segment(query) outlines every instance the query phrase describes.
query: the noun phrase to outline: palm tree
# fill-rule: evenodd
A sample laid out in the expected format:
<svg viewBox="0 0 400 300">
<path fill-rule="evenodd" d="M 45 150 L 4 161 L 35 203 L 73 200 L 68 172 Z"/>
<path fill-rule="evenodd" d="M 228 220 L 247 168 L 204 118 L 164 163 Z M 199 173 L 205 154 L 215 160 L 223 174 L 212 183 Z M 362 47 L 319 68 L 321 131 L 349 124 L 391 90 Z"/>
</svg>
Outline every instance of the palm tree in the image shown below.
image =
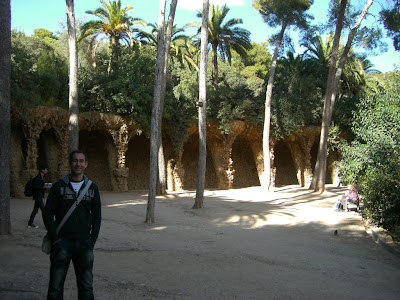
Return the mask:
<svg viewBox="0 0 400 300">
<path fill-rule="evenodd" d="M 146 23 L 141 19 L 132 17 L 127 15 L 128 11 L 133 10 L 133 5 L 128 5 L 123 8 L 121 6 L 121 0 L 115 1 L 108 0 L 108 2 L 100 0 L 102 7 L 92 11 L 86 11 L 87 14 L 91 14 L 101 19 L 89 21 L 82 25 L 79 41 L 87 37 L 91 36 L 90 45 L 94 53 L 97 45 L 104 37 L 108 38 L 111 45 L 111 59 L 109 71 L 114 68 L 119 56 L 119 44 L 122 39 L 126 44 L 131 45 L 134 39 L 133 39 L 131 26 L 135 24 L 146 26 Z"/>
<path fill-rule="evenodd" d="M 329 71 L 330 61 L 332 54 L 333 39 L 334 35 L 329 33 L 324 40 L 318 35 L 305 40 L 302 44 L 306 49 L 304 53 L 305 58 L 311 62 L 313 67 L 313 73 L 317 75 L 321 78 L 317 81 L 326 80 L 322 88 L 326 88 L 326 84 L 327 76 Z M 341 77 L 341 83 L 340 90 L 338 90 L 340 97 L 347 94 L 349 95 L 353 95 L 359 91 L 361 86 L 365 86 L 365 72 L 374 72 L 373 66 L 370 61 L 361 55 L 357 55 L 351 48 Z M 341 54 L 345 48 L 341 45 L 339 45 L 338 53 Z"/>
<path fill-rule="evenodd" d="M 183 64 L 190 68 L 194 68 L 198 71 L 198 65 L 195 60 L 198 54 L 198 50 L 194 45 L 190 37 L 181 33 L 185 32 L 183 28 L 178 28 L 175 24 L 172 29 L 171 44 L 170 43 L 169 55 L 171 58 L 175 58 Z M 150 23 L 147 25 L 151 28 L 150 32 L 143 30 L 139 30 L 137 36 L 140 44 L 145 45 L 150 45 L 156 47 L 157 43 L 158 25 L 155 23 Z"/>
<path fill-rule="evenodd" d="M 326 82 L 329 70 L 330 62 L 332 53 L 333 39 L 333 34 L 329 34 L 324 38 L 320 35 L 315 35 L 308 37 L 303 40 L 302 45 L 306 49 L 303 54 L 304 59 L 311 73 L 314 74 L 315 82 L 314 80 L 315 85 L 322 89 L 326 89 Z"/>
<path fill-rule="evenodd" d="M 319 65 L 327 70 L 329 69 L 330 60 L 332 52 L 333 38 L 333 34 L 329 34 L 323 39 L 320 35 L 312 36 L 311 38 L 307 38 L 302 42 L 301 46 L 305 47 L 306 49 L 304 53 L 305 58 L 311 60 L 315 62 Z"/>
<path fill-rule="evenodd" d="M 231 19 L 224 23 L 224 21 L 230 9 L 225 4 L 222 7 L 211 5 L 209 13 L 208 30 L 208 43 L 211 44 L 212 56 L 212 65 L 213 67 L 212 72 L 213 86 L 215 90 L 217 85 L 218 75 L 217 52 L 223 60 L 227 59 L 231 63 L 232 53 L 232 49 L 238 53 L 242 57 L 246 57 L 247 53 L 252 47 L 250 41 L 250 32 L 247 30 L 236 26 L 243 23 L 242 18 L 237 18 Z M 199 34 L 201 30 L 201 27 L 199 23 L 193 23 L 189 25 L 196 25 L 199 29 Z M 202 12 L 198 12 L 197 17 L 202 18 Z"/>
</svg>

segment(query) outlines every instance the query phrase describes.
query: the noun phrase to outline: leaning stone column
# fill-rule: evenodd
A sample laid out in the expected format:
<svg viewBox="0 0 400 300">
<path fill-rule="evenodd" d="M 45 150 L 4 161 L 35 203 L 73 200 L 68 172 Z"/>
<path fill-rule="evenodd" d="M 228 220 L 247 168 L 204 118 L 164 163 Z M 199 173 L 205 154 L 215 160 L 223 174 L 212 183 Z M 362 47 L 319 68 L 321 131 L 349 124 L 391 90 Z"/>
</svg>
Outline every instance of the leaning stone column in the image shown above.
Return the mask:
<svg viewBox="0 0 400 300">
<path fill-rule="evenodd" d="M 68 174 L 69 163 L 68 162 L 69 157 L 68 148 L 68 141 L 69 133 L 68 126 L 62 126 L 64 127 L 60 128 L 53 127 L 58 143 L 59 141 L 60 149 L 60 153 L 58 159 L 58 167 L 57 174 L 58 178 L 61 178 L 67 174 Z"/>
<path fill-rule="evenodd" d="M 25 165 L 25 173 L 27 178 L 31 177 L 36 176 L 38 171 L 37 168 L 37 160 L 38 156 L 37 141 L 40 135 L 42 127 L 35 124 L 36 126 L 30 122 L 23 125 L 23 131 L 27 144 L 26 150 Z"/>
<path fill-rule="evenodd" d="M 299 138 L 300 145 L 303 151 L 304 155 L 304 182 L 305 186 L 309 187 L 311 184 L 313 176 L 313 171 L 311 164 L 311 150 L 320 133 L 320 131 L 319 127 L 314 127 L 307 130 L 308 131 L 303 131 Z"/>
<path fill-rule="evenodd" d="M 129 170 L 126 166 L 126 159 L 125 155 L 128 148 L 128 144 L 133 134 L 133 132 L 129 130 L 127 124 L 123 124 L 118 130 L 107 129 L 112 137 L 117 150 L 117 168 L 113 168 L 113 173 L 117 183 L 118 189 L 121 191 L 128 191 L 128 184 L 127 179 L 129 174 Z"/>
<path fill-rule="evenodd" d="M 226 139 L 213 139 L 208 142 L 211 152 L 213 159 L 215 169 L 217 178 L 217 185 L 219 189 L 228 189 L 232 188 L 233 184 L 233 177 L 234 171 L 232 167 L 231 148 L 227 144 Z"/>
<path fill-rule="evenodd" d="M 185 171 L 182 163 L 183 149 L 183 144 L 182 146 L 175 150 L 174 149 L 173 157 L 172 157 L 168 160 L 167 167 L 167 182 L 168 190 L 175 191 L 184 190 L 183 181 Z"/>
<path fill-rule="evenodd" d="M 261 185 L 262 182 L 263 184 L 264 168 L 263 151 L 263 147 L 262 142 L 263 141 L 258 140 L 250 142 L 250 145 L 255 163 L 259 179 Z"/>
<path fill-rule="evenodd" d="M 296 169 L 296 175 L 298 183 L 301 187 L 304 187 L 305 183 L 304 174 L 304 155 L 301 148 L 300 147 L 297 142 L 296 138 L 293 136 L 291 136 L 288 141 L 287 143 L 289 150 L 290 148 L 291 155 L 295 165 Z"/>
<path fill-rule="evenodd" d="M 241 121 L 235 121 L 231 123 L 231 127 L 230 132 L 226 135 L 218 135 L 214 134 L 215 138 L 210 142 L 211 150 L 212 154 L 218 182 L 218 189 L 230 189 L 233 187 L 234 175 L 235 171 L 233 168 L 233 161 L 231 156 L 232 152 L 232 146 L 236 138 L 246 127 L 245 123 Z"/>
<path fill-rule="evenodd" d="M 275 187 L 276 185 L 276 168 L 274 163 L 275 161 L 275 141 L 273 140 L 271 141 L 270 142 L 270 164 L 271 172 L 270 181 L 270 185 L 271 187 Z"/>
<path fill-rule="evenodd" d="M 264 182 L 264 160 L 263 147 L 262 140 L 258 140 L 256 141 L 251 141 L 250 146 L 252 151 L 256 166 L 261 186 L 263 186 Z M 276 181 L 276 167 L 274 167 L 274 158 L 275 156 L 274 151 L 275 143 L 274 141 L 270 141 L 270 155 L 269 153 L 270 161 L 270 186 L 274 188 Z"/>
</svg>

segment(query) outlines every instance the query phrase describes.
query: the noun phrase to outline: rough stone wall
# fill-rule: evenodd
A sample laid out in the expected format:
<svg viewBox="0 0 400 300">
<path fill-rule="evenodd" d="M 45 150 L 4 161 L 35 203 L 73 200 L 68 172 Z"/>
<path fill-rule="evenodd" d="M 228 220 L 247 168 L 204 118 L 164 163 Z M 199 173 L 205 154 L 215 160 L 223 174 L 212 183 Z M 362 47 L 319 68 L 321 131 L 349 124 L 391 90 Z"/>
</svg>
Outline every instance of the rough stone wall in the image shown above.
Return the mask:
<svg viewBox="0 0 400 300">
<path fill-rule="evenodd" d="M 85 174 L 98 184 L 101 190 L 120 191 L 148 189 L 150 140 L 144 135 L 137 135 L 139 126 L 130 124 L 130 119 L 121 116 L 95 112 L 80 113 L 79 120 L 80 134 L 79 145 L 88 155 L 88 167 Z M 49 170 L 46 181 L 54 182 L 68 172 L 68 111 L 58 108 L 38 107 L 30 110 L 13 109 L 11 116 L 11 156 L 10 187 L 12 196 L 22 196 L 24 185 L 29 176 L 37 175 L 39 164 L 48 164 Z M 220 132 L 216 124 L 207 124 L 207 147 L 206 188 L 235 188 L 259 185 L 263 176 L 262 135 L 254 126 L 241 121 L 236 121 L 231 124 L 231 132 L 225 135 Z M 279 141 L 270 141 L 274 151 L 273 172 L 272 177 L 277 185 L 296 184 L 304 185 L 309 179 L 316 156 L 315 150 L 319 128 L 304 128 L 299 134 Z M 198 140 L 198 131 L 195 123 L 188 131 L 188 139 L 177 149 L 173 149 L 166 130 L 163 128 L 163 142 L 169 189 L 195 189 L 197 180 Z M 335 153 L 329 157 L 328 180 L 335 180 L 335 169 L 332 164 L 340 157 Z"/>
<path fill-rule="evenodd" d="M 274 149 L 275 157 L 274 166 L 276 167 L 275 184 L 277 186 L 281 186 L 296 183 L 298 180 L 296 176 L 296 168 L 289 149 L 286 143 L 282 141 L 276 143 Z"/>
<path fill-rule="evenodd" d="M 93 181 L 97 183 L 99 187 L 103 190 L 113 190 L 112 183 L 112 169 L 108 158 L 107 149 L 107 145 L 111 143 L 111 137 L 101 133 L 94 130 L 90 131 L 84 130 L 80 130 L 79 144 L 81 149 L 87 153 L 88 159 L 88 167 L 84 173 Z"/>
<path fill-rule="evenodd" d="M 150 160 L 149 156 L 150 150 L 150 141 L 144 134 L 139 136 L 134 136 L 129 143 L 128 148 L 126 159 L 129 170 L 128 182 L 128 186 L 130 190 L 143 190 L 148 188 L 149 176 L 149 168 Z"/>
<path fill-rule="evenodd" d="M 239 135 L 233 144 L 232 151 L 233 168 L 235 171 L 235 176 L 233 184 L 233 188 L 240 188 L 252 186 L 260 186 L 260 180 L 258 176 L 256 163 L 253 157 L 251 146 L 247 140 L 242 136 Z"/>
<path fill-rule="evenodd" d="M 19 197 L 23 195 L 24 184 L 29 177 L 22 173 L 25 169 L 24 162 L 24 158 L 22 150 L 23 148 L 23 136 L 17 131 L 15 127 L 12 127 L 11 141 L 10 174 L 10 186 L 11 196 Z"/>
<path fill-rule="evenodd" d="M 184 189 L 196 189 L 198 166 L 198 158 L 199 148 L 198 133 L 191 135 L 188 140 L 185 144 L 183 154 L 182 161 L 185 171 L 184 175 L 183 182 Z M 207 145 L 206 171 L 205 187 L 210 188 L 217 188 L 218 184 L 213 160 L 210 151 L 209 147 Z"/>
</svg>

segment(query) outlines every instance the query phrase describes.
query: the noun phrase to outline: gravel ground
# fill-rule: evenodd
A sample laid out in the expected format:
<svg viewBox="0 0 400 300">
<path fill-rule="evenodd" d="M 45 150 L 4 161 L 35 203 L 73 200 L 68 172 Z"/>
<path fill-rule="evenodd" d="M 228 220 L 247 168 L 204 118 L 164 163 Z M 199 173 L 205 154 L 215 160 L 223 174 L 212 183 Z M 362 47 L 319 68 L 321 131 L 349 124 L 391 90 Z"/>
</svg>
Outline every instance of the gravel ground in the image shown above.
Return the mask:
<svg viewBox="0 0 400 300">
<path fill-rule="evenodd" d="M 361 216 L 356 212 L 334 212 L 334 205 L 345 189 L 331 186 L 321 195 L 297 186 L 285 186 L 267 194 L 259 187 L 219 191 L 206 191 L 203 209 L 192 210 L 195 193 L 191 191 L 175 192 L 156 199 L 156 223 L 150 225 L 144 223 L 147 203 L 146 190 L 123 193 L 102 192 L 103 218 L 101 231 L 95 250 L 94 285 L 96 299 L 313 299 L 400 299 L 400 257 L 374 241 L 365 229 Z M 40 227 L 36 229 L 27 228 L 27 221 L 33 206 L 32 200 L 11 198 L 12 236 L 0 236 L 0 300 L 46 299 L 49 268 L 49 257 L 40 251 L 40 244 L 45 232 L 39 213 L 34 221 Z M 65 284 L 65 299 L 78 299 L 72 265 Z"/>
</svg>

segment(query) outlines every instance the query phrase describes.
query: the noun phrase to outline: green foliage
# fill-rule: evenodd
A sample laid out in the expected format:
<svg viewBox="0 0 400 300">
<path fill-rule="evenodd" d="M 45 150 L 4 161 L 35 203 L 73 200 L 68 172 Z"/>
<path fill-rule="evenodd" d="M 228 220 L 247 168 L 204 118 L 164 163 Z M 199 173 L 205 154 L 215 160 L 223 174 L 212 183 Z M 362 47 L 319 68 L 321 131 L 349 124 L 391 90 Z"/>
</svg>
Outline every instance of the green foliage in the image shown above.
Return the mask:
<svg viewBox="0 0 400 300">
<path fill-rule="evenodd" d="M 197 115 L 197 108 L 195 104 L 198 99 L 198 83 L 197 72 L 189 68 L 185 67 L 178 61 L 172 60 L 170 67 L 170 76 L 168 81 L 171 86 L 173 86 L 173 95 L 166 97 L 164 112 L 164 119 L 168 126 L 168 130 L 171 141 L 175 149 L 179 149 L 187 139 L 188 135 L 188 129 L 196 119 Z"/>
<path fill-rule="evenodd" d="M 53 44 L 49 44 L 46 38 L 52 36 L 52 32 L 44 30 L 34 32 L 39 36 L 44 37 L 44 40 L 34 36 L 26 36 L 24 33 L 13 30 L 11 38 L 12 42 L 11 73 L 11 98 L 14 103 L 20 106 L 25 106 L 29 107 L 41 105 L 51 106 L 56 105 L 63 107 L 67 107 L 68 99 L 68 68 L 67 61 L 58 54 Z"/>
<path fill-rule="evenodd" d="M 220 63 L 220 71 L 217 90 L 215 90 L 209 86 L 207 94 L 208 96 L 208 116 L 212 119 L 216 120 L 220 124 L 220 128 L 223 133 L 228 133 L 230 129 L 230 122 L 234 120 L 245 120 L 256 123 L 263 118 L 259 118 L 259 114 L 263 113 L 263 95 L 265 91 L 262 86 L 264 82 L 253 77 L 252 80 L 247 81 L 245 77 L 241 76 L 238 72 L 235 71 L 227 64 Z M 254 90 L 251 90 L 248 83 L 251 83 Z"/>
<path fill-rule="evenodd" d="M 305 13 L 315 1 L 311 0 L 253 0 L 252 3 L 253 7 L 259 11 L 263 18 L 266 23 L 271 27 L 281 26 L 283 24 L 290 25 L 294 25 L 299 28 L 303 28 L 307 27 L 306 23 L 306 19 L 311 17 Z"/>
<path fill-rule="evenodd" d="M 50 45 L 54 45 L 54 44 L 58 39 L 57 37 L 52 34 L 54 33 L 44 28 L 34 29 L 34 37 L 39 38 L 37 39 L 43 40 Z"/>
<path fill-rule="evenodd" d="M 133 120 L 143 126 L 145 133 L 149 134 L 151 110 L 153 97 L 154 70 L 156 56 L 153 48 L 144 48 L 133 51 L 129 48 L 124 48 L 120 60 L 119 69 L 110 74 L 107 73 L 107 63 L 106 58 L 95 71 L 83 70 L 80 82 L 80 104 L 82 110 L 87 111 L 91 110 L 116 113 L 131 116 Z"/>
<path fill-rule="evenodd" d="M 382 10 L 381 14 L 381 18 L 387 31 L 388 31 L 388 35 L 393 38 L 393 44 L 396 51 L 400 51 L 400 1 L 397 0 L 393 7 L 390 9 L 386 9 Z"/>
<path fill-rule="evenodd" d="M 306 60 L 300 55 L 295 57 L 293 53 L 288 53 L 288 57 L 279 61 L 276 73 L 271 107 L 272 111 L 271 122 L 271 127 L 272 135 L 276 138 L 282 138 L 297 132 L 304 126 L 313 124 L 316 125 L 320 123 L 322 112 L 323 86 L 318 86 L 324 82 L 319 81 L 319 76 L 327 76 L 314 71 L 318 70 L 312 60 Z"/>
<path fill-rule="evenodd" d="M 230 10 L 228 6 L 225 4 L 221 6 L 215 5 L 210 5 L 208 28 L 209 30 L 209 44 L 216 47 L 220 56 L 221 60 L 227 60 L 231 62 L 233 50 L 241 56 L 244 57 L 247 55 L 247 51 L 251 49 L 250 36 L 250 32 L 247 30 L 238 26 L 243 23 L 243 20 L 239 18 L 235 18 L 227 20 L 225 18 Z M 202 13 L 198 11 L 197 17 L 202 18 Z M 200 34 L 201 26 L 197 22 L 198 31 Z"/>
<path fill-rule="evenodd" d="M 400 74 L 397 73 L 393 78 L 392 89 L 380 94 L 367 97 L 360 102 L 353 124 L 353 131 L 356 138 L 351 144 L 342 146 L 343 159 L 340 167 L 343 180 L 348 183 L 357 183 L 365 204 L 365 211 L 368 217 L 388 230 L 393 230 L 400 228 L 400 129 Z"/>
<path fill-rule="evenodd" d="M 352 120 L 352 113 L 355 109 L 357 103 L 365 90 L 366 82 L 365 71 L 372 66 L 370 62 L 363 57 L 354 53 L 354 51 L 350 50 L 341 79 L 340 87 L 338 91 L 335 107 L 332 118 L 337 125 L 343 129 L 350 129 Z M 307 66 L 305 75 L 308 81 L 311 80 L 313 84 L 307 87 L 314 90 L 313 96 L 316 91 L 320 92 L 321 100 L 324 96 L 331 55 L 332 54 L 333 34 L 328 34 L 324 39 L 316 32 L 313 31 L 304 37 L 302 44 L 306 49 L 304 53 L 304 62 Z M 342 45 L 339 50 L 340 53 L 344 50 Z"/>
<path fill-rule="evenodd" d="M 119 65 L 120 47 L 120 41 L 132 46 L 134 40 L 131 33 L 138 30 L 132 28 L 132 25 L 136 24 L 147 25 L 144 21 L 138 18 L 134 18 L 128 15 L 129 11 L 133 10 L 133 6 L 132 4 L 122 7 L 121 0 L 113 1 L 110 0 L 106 1 L 101 0 L 100 3 L 103 6 L 93 10 L 89 10 L 85 12 L 96 17 L 100 20 L 91 20 L 83 24 L 80 28 L 81 32 L 78 38 L 78 43 L 87 38 L 91 41 L 89 42 L 91 50 L 96 49 L 96 46 L 105 38 L 109 39 L 111 51 L 109 70 L 109 72 L 117 70 Z"/>
<path fill-rule="evenodd" d="M 237 71 L 246 78 L 249 78 L 255 76 L 265 80 L 271 64 L 272 57 L 268 49 L 268 44 L 269 43 L 265 42 L 260 44 L 256 43 L 252 43 L 252 48 L 248 51 L 246 56 L 242 57 L 235 53 L 233 53 L 232 60 L 232 67 Z"/>
</svg>

